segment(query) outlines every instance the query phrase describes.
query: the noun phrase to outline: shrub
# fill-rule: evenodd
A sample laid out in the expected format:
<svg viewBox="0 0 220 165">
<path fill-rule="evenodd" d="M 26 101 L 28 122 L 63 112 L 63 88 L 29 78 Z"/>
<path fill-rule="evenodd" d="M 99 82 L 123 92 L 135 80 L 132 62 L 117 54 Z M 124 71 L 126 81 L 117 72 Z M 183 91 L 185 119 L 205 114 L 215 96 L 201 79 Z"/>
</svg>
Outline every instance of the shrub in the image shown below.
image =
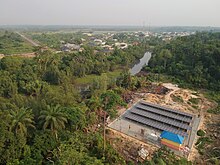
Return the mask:
<svg viewBox="0 0 220 165">
<path fill-rule="evenodd" d="M 200 130 L 197 131 L 197 135 L 199 136 L 203 136 L 201 137 L 205 136 L 205 131 L 204 131 L 200 129 Z"/>
<path fill-rule="evenodd" d="M 216 114 L 220 114 L 220 106 L 217 106 L 219 107 L 212 109 L 210 109 L 206 112 Z"/>
<path fill-rule="evenodd" d="M 183 103 L 184 102 L 182 98 L 183 97 L 173 95 L 172 99 L 173 99 L 174 102 L 178 102 Z"/>
</svg>

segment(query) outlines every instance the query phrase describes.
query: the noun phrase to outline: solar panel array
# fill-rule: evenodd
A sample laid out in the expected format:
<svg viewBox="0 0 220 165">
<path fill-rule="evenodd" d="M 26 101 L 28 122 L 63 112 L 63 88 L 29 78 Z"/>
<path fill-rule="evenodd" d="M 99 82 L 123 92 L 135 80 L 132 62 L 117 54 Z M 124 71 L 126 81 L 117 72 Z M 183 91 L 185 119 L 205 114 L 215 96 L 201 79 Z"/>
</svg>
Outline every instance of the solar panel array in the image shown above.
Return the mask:
<svg viewBox="0 0 220 165">
<path fill-rule="evenodd" d="M 170 112 L 178 114 L 185 116 L 186 116 L 192 119 L 193 117 L 193 115 L 185 112 L 179 111 L 166 107 L 155 104 L 154 104 L 147 102 L 141 100 L 140 103 L 143 104 L 154 107 L 164 110 Z"/>
<path fill-rule="evenodd" d="M 193 128 L 189 125 L 192 121 L 193 115 L 191 114 L 170 109 L 171 108 L 164 107 L 143 101 L 141 101 L 138 103 L 133 107 L 128 112 L 124 114 L 124 117 L 128 119 L 157 129 L 163 131 L 167 131 L 172 132 L 176 134 L 178 134 L 182 136 L 186 136 L 188 135 L 187 131 L 192 129 Z"/>
<path fill-rule="evenodd" d="M 180 128 L 187 130 L 189 130 L 192 128 L 187 124 L 186 124 L 173 120 L 169 118 L 163 117 L 165 116 L 160 116 L 156 114 L 151 113 L 146 111 L 141 110 L 137 108 L 133 108 L 135 109 L 131 109 L 130 112 L 131 112 L 138 115 L 149 118 L 150 119 L 152 119 L 156 121 L 166 123 L 175 127 Z"/>
<path fill-rule="evenodd" d="M 146 118 L 141 116 L 135 115 L 131 113 L 128 113 L 124 114 L 124 117 L 133 121 L 149 126 L 155 128 L 159 130 L 164 131 L 164 130 L 167 131 L 183 136 L 187 136 L 188 135 L 187 132 L 182 131 L 172 127 L 165 125 L 162 124 L 164 123 L 157 122 L 153 120 L 149 119 Z"/>
<path fill-rule="evenodd" d="M 178 121 L 183 121 L 189 123 L 190 123 L 192 119 L 189 118 L 184 116 L 185 117 L 180 116 L 176 114 L 171 113 L 166 111 L 161 110 L 154 107 L 148 106 L 141 104 L 137 104 L 136 107 L 140 109 L 154 113 L 160 115 L 172 118 L 173 119 L 180 120 Z"/>
</svg>

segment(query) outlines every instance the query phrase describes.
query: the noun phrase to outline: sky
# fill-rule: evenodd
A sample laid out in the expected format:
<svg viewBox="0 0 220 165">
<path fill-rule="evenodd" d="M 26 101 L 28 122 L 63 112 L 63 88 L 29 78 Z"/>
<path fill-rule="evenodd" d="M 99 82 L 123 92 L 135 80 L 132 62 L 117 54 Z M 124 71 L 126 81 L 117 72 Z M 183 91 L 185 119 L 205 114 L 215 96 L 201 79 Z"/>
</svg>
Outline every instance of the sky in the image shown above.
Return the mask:
<svg viewBox="0 0 220 165">
<path fill-rule="evenodd" d="M 201 26 L 211 26 L 220 27 L 220 0 L 0 0 L 0 25 L 102 25 L 125 26 Z"/>
</svg>

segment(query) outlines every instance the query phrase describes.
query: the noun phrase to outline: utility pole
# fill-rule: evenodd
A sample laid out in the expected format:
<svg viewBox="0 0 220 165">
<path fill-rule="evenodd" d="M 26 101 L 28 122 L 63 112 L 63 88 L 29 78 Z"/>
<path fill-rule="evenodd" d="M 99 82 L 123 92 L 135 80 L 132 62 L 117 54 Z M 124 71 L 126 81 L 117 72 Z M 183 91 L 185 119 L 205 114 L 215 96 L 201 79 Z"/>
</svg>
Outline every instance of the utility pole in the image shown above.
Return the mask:
<svg viewBox="0 0 220 165">
<path fill-rule="evenodd" d="M 105 141 L 105 124 L 106 116 L 106 112 L 104 110 L 104 120 L 103 124 L 104 128 L 103 137 L 103 149 L 104 147 L 103 157 L 105 157 L 105 150 L 106 146 Z"/>
<path fill-rule="evenodd" d="M 142 29 L 144 33 L 145 29 L 145 21 L 143 21 L 143 29 Z"/>
</svg>

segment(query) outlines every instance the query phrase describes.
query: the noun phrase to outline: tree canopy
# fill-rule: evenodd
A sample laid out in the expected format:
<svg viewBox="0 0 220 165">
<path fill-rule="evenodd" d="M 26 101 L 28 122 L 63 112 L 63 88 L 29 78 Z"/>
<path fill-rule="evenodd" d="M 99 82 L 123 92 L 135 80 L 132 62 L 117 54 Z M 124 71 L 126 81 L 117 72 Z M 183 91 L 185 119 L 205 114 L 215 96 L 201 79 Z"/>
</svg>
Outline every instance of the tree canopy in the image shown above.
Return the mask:
<svg viewBox="0 0 220 165">
<path fill-rule="evenodd" d="M 121 70 L 127 70 L 137 59 L 143 55 L 144 47 L 130 47 L 126 50 L 117 50 L 107 55 L 105 53 L 95 52 L 93 48 L 89 47 L 85 47 L 84 51 L 80 52 L 64 53 L 55 53 L 49 50 L 44 50 L 36 49 L 36 58 L 27 58 L 11 56 L 6 56 L 0 60 L 0 156 L 0 164 L 48 164 L 52 163 L 59 164 L 124 164 L 124 160 L 120 156 L 107 142 L 105 152 L 103 148 L 103 144 L 102 129 L 98 130 L 94 133 L 89 133 L 86 131 L 103 121 L 100 112 L 106 111 L 112 117 L 116 117 L 116 107 L 125 105 L 123 100 L 115 88 L 124 86 L 117 86 L 116 82 L 120 77 Z M 97 77 L 93 80 L 88 80 L 87 86 L 75 80 L 85 79 L 89 76 Z"/>
<path fill-rule="evenodd" d="M 180 83 L 185 84 L 183 83 L 193 84 L 194 87 L 206 88 L 220 91 L 220 33 L 203 33 L 197 33 L 193 35 L 182 37 L 177 38 L 177 39 L 170 42 L 162 45 L 158 45 L 153 52 L 153 56 L 149 62 L 149 65 L 152 71 L 158 73 L 165 73 L 169 75 L 175 76 L 176 80 Z"/>
</svg>

